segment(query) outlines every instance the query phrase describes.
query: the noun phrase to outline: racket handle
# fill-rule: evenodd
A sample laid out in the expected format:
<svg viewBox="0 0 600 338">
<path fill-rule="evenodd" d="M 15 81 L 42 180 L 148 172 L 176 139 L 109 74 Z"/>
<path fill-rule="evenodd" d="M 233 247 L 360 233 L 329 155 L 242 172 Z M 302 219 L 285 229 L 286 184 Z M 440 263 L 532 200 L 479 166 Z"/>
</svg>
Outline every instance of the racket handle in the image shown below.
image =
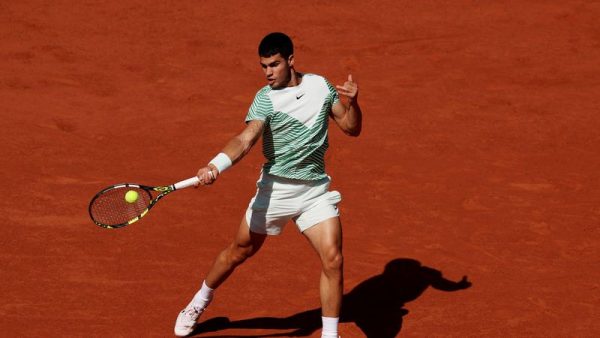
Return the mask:
<svg viewBox="0 0 600 338">
<path fill-rule="evenodd" d="M 176 183 L 173 186 L 175 190 L 187 188 L 198 184 L 200 181 L 198 177 L 196 176 Z"/>
</svg>

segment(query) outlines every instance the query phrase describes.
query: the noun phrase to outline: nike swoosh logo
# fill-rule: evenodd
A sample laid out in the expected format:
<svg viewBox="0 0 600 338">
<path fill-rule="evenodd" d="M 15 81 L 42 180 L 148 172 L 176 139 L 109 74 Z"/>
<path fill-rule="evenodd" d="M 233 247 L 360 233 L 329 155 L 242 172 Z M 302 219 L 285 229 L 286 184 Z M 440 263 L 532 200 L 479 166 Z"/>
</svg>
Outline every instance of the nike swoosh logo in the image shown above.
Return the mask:
<svg viewBox="0 0 600 338">
<path fill-rule="evenodd" d="M 305 94 L 306 93 L 304 93 L 296 95 L 296 99 L 298 99 L 302 98 Z"/>
</svg>

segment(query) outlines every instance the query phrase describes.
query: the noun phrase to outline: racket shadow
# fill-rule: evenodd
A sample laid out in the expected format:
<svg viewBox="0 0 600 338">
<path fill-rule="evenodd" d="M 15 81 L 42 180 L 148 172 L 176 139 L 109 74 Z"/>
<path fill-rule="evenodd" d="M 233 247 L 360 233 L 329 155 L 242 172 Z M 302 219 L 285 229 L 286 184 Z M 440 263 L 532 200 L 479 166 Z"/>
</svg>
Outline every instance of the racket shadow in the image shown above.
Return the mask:
<svg viewBox="0 0 600 338">
<path fill-rule="evenodd" d="M 362 282 L 344 296 L 340 320 L 343 323 L 353 323 L 360 328 L 367 338 L 395 338 L 401 330 L 404 316 L 409 313 L 403 306 L 408 302 L 415 300 L 429 287 L 448 292 L 462 290 L 472 286 L 465 275 L 458 283 L 444 278 L 441 272 L 432 268 L 422 265 L 419 261 L 406 258 L 398 258 L 387 263 L 383 272 Z M 225 317 L 212 318 L 198 325 L 193 334 L 204 337 L 217 337 L 203 334 L 229 329 L 260 329 L 289 330 L 283 333 L 279 333 L 255 335 L 237 335 L 233 336 L 219 335 L 219 337 L 307 337 L 321 328 L 321 308 L 316 308 L 286 317 L 261 317 L 232 321 Z"/>
</svg>

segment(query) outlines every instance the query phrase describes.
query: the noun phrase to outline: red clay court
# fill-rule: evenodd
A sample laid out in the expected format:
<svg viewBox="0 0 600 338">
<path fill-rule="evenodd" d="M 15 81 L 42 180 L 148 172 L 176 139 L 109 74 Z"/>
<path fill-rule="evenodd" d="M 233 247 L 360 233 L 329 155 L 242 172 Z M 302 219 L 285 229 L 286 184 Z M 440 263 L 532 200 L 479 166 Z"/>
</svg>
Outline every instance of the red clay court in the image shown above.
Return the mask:
<svg viewBox="0 0 600 338">
<path fill-rule="evenodd" d="M 338 85 L 351 73 L 360 86 L 360 100 L 364 113 L 363 135 L 353 140 L 331 126 L 328 172 L 333 178 L 332 188 L 341 191 L 346 283 L 341 331 L 342 337 L 590 337 L 599 335 L 600 275 L 600 131 L 600 3 L 596 1 L 346 1 L 342 2 L 142 1 L 7 1 L 0 3 L 0 113 L 2 170 L 4 179 L 0 256 L 0 337 L 170 337 L 176 316 L 199 286 L 215 254 L 231 240 L 254 189 L 262 159 L 260 144 L 213 187 L 181 191 L 167 197 L 140 222 L 113 232 L 94 226 L 87 214 L 88 201 L 100 188 L 123 181 L 163 186 L 191 176 L 243 127 L 244 117 L 256 91 L 265 84 L 256 53 L 258 41 L 270 31 L 285 31 L 295 40 L 297 69 L 323 75 Z M 239 269 L 219 290 L 195 337 L 319 337 L 318 257 L 290 223 L 282 236 L 268 239 L 260 253 Z"/>
</svg>

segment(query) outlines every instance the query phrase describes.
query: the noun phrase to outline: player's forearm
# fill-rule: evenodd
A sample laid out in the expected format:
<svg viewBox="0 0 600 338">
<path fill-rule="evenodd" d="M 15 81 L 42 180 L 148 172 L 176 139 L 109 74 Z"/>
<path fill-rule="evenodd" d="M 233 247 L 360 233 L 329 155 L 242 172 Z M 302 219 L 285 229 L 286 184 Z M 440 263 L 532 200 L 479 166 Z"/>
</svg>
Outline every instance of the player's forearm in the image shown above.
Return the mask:
<svg viewBox="0 0 600 338">
<path fill-rule="evenodd" d="M 264 121 L 254 120 L 249 122 L 245 129 L 239 134 L 231 139 L 222 150 L 222 152 L 227 158 L 228 164 L 231 165 L 240 161 L 250 150 L 263 133 Z"/>
<path fill-rule="evenodd" d="M 243 135 L 238 135 L 230 140 L 227 144 L 222 151 L 224 153 L 230 158 L 232 163 L 235 164 L 245 156 L 250 150 L 254 144 L 253 140 L 249 139 L 243 137 Z"/>
<path fill-rule="evenodd" d="M 208 165 L 209 171 L 216 171 L 216 174 L 213 172 L 213 177 L 211 177 L 211 182 L 223 171 L 243 158 L 250 150 L 253 144 L 253 140 L 244 138 L 242 134 L 231 139 L 224 148 Z"/>
<path fill-rule="evenodd" d="M 344 129 L 347 134 L 351 136 L 359 136 L 361 132 L 362 128 L 362 112 L 357 100 L 353 100 L 353 101 L 349 103 L 348 107 L 346 108 L 346 112 L 344 120 L 345 127 Z"/>
<path fill-rule="evenodd" d="M 249 122 L 245 129 L 238 135 L 230 140 L 219 154 L 209 162 L 208 166 L 200 169 L 197 176 L 200 178 L 200 184 L 212 184 L 217 177 L 224 171 L 243 158 L 250 150 L 262 134 L 264 126 L 264 122 L 259 120 L 254 120 Z"/>
</svg>

